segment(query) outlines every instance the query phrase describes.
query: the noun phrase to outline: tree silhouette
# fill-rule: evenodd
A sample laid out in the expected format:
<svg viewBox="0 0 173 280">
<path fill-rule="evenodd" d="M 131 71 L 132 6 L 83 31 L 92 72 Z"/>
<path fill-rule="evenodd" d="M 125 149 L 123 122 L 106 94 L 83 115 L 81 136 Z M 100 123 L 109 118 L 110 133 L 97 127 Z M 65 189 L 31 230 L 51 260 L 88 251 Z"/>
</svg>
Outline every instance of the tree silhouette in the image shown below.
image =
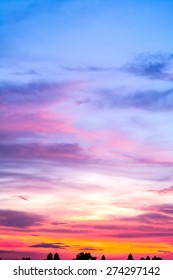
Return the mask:
<svg viewBox="0 0 173 280">
<path fill-rule="evenodd" d="M 86 253 L 82 252 L 78 254 L 77 253 L 76 260 L 96 260 L 96 257 L 93 257 L 90 253 Z"/>
<path fill-rule="evenodd" d="M 86 252 L 81 252 L 77 254 L 75 259 L 72 260 L 96 260 L 97 258 L 98 257 L 93 257 L 90 252 L 84 253 Z M 59 254 L 56 252 L 53 257 L 51 251 L 47 256 L 46 260 L 60 260 Z M 129 254 L 127 260 L 134 260 L 134 259 L 132 254 Z M 151 260 L 150 256 L 145 257 L 147 258 L 141 257 L 140 260 Z M 151 259 L 154 260 L 162 260 L 162 258 L 155 256 Z M 23 257 L 22 260 L 31 260 L 31 258 L 27 257 Z M 105 255 L 102 255 L 101 260 L 106 260 L 106 259 Z M 0 259 L 1 261 L 1 257 Z"/>
<path fill-rule="evenodd" d="M 47 260 L 53 260 L 53 256 L 51 252 L 47 255 Z"/>
<path fill-rule="evenodd" d="M 101 258 L 101 260 L 106 260 L 106 257 L 103 255 Z"/>
<path fill-rule="evenodd" d="M 55 253 L 54 256 L 54 260 L 60 260 L 59 254 L 57 253 Z"/>
<path fill-rule="evenodd" d="M 154 256 L 152 259 L 153 260 L 162 260 L 162 258 Z"/>
<path fill-rule="evenodd" d="M 127 260 L 134 260 L 132 254 L 129 254 Z"/>
</svg>

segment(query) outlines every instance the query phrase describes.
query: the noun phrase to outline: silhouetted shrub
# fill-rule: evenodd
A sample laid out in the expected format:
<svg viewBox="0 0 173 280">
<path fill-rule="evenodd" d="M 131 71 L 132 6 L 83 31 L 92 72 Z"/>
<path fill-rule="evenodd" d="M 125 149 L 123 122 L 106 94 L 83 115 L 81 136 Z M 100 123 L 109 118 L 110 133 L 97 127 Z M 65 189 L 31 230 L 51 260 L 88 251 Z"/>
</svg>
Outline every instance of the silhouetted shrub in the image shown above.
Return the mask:
<svg viewBox="0 0 173 280">
<path fill-rule="evenodd" d="M 162 260 L 162 258 L 154 256 L 152 259 L 153 260 Z"/>
<path fill-rule="evenodd" d="M 134 260 L 132 254 L 129 254 L 127 260 Z"/>
<path fill-rule="evenodd" d="M 77 253 L 76 260 L 96 260 L 96 257 L 93 257 L 90 253 L 86 253 L 82 252 L 78 254 Z"/>
<path fill-rule="evenodd" d="M 60 260 L 59 254 L 57 253 L 55 253 L 54 256 L 54 260 Z"/>
<path fill-rule="evenodd" d="M 51 252 L 47 255 L 47 260 L 53 260 L 53 256 Z"/>
</svg>

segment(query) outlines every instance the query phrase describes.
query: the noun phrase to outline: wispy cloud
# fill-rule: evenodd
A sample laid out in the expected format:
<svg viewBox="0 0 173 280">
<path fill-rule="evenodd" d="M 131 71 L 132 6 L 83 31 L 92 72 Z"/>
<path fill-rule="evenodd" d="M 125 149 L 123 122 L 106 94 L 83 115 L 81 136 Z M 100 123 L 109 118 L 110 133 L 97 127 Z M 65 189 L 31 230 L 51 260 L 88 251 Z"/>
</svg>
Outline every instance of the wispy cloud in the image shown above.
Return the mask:
<svg viewBox="0 0 173 280">
<path fill-rule="evenodd" d="M 133 62 L 125 64 L 121 69 L 128 72 L 141 76 L 144 76 L 150 78 L 150 79 L 167 80 L 173 81 L 173 54 L 162 53 L 158 53 L 154 54 L 147 53 L 145 54 L 141 54 L 137 56 Z"/>
<path fill-rule="evenodd" d="M 39 248 L 52 248 L 65 249 L 71 246 L 66 245 L 63 243 L 46 243 L 42 242 L 44 243 L 34 244 L 28 247 Z"/>
<path fill-rule="evenodd" d="M 83 234 L 87 232 L 89 233 L 89 230 L 86 230 L 85 228 L 85 230 L 81 228 L 80 229 L 66 228 L 41 228 L 40 227 L 39 232 L 47 233 L 62 234 L 72 235 L 72 234 L 74 235 L 79 234 L 79 235 Z"/>
<path fill-rule="evenodd" d="M 0 254 L 7 254 L 8 253 L 9 254 L 17 252 L 18 251 L 8 250 L 0 250 Z"/>
<path fill-rule="evenodd" d="M 173 186 L 159 190 L 155 191 L 158 193 L 162 195 L 163 194 L 169 194 L 173 193 Z"/>
<path fill-rule="evenodd" d="M 0 210 L 0 224 L 3 226 L 9 227 L 24 228 L 32 226 L 37 226 L 44 221 L 44 217 L 43 215 L 39 215 L 34 213 L 30 213 L 21 211 L 9 210 Z"/>
<path fill-rule="evenodd" d="M 76 143 L 61 143 L 46 145 L 44 145 L 36 143 L 32 143 L 30 144 L 0 144 L 0 154 L 1 158 L 25 159 L 39 159 L 56 160 L 68 162 L 81 162 L 86 163 L 92 160 L 92 156 L 85 154 L 81 147 Z"/>
<path fill-rule="evenodd" d="M 170 217 L 166 215 L 158 213 L 154 213 L 152 212 L 150 213 L 142 214 L 135 217 L 132 217 L 124 218 L 124 220 L 131 221 L 129 220 L 136 221 L 137 221 L 141 223 L 146 223 L 155 222 L 159 223 L 166 222 L 170 222 L 172 221 L 172 217 Z"/>
<path fill-rule="evenodd" d="M 40 106 L 48 104 L 52 104 L 52 102 L 60 102 L 66 98 L 67 98 L 67 94 L 66 96 L 67 91 L 74 89 L 74 88 L 79 86 L 79 82 L 70 82 L 52 83 L 48 83 L 41 81 L 37 82 L 36 82 L 24 84 L 16 84 L 7 82 L 1 83 L 0 90 L 1 94 L 0 97 L 0 101 L 2 105 L 6 105 L 11 106 L 9 105 L 27 106 L 32 105 L 32 106 L 36 105 L 37 107 Z"/>
<path fill-rule="evenodd" d="M 147 207 L 141 208 L 147 213 L 142 214 L 132 217 L 122 218 L 123 220 L 132 221 L 136 221 L 142 224 L 148 223 L 148 224 L 152 223 L 153 225 L 158 223 L 160 224 L 164 224 L 166 225 L 168 223 L 173 225 L 172 221 L 173 209 L 173 204 L 161 204 L 159 205 L 151 205 Z"/>
<path fill-rule="evenodd" d="M 28 201 L 29 200 L 28 197 L 27 197 L 20 195 L 13 195 L 15 196 L 11 196 L 17 198 L 21 200 Z"/>
<path fill-rule="evenodd" d="M 123 157 L 128 159 L 132 162 L 137 163 L 135 164 L 154 166 L 171 167 L 173 163 L 171 160 L 167 160 L 163 158 L 159 158 L 159 157 L 155 159 L 153 156 L 148 157 L 150 156 L 145 156 L 145 154 L 140 156 L 128 154 L 122 153 L 122 155 Z M 151 150 L 151 155 L 152 155 L 152 151 Z M 169 177 L 168 177 L 169 180 L 171 178 Z M 165 181 L 167 178 L 164 178 Z"/>
<path fill-rule="evenodd" d="M 173 254 L 173 252 L 166 250 L 159 250 L 157 251 L 163 253 L 168 254 Z"/>
<path fill-rule="evenodd" d="M 160 91 L 156 90 L 155 90 L 131 92 L 126 92 L 122 93 L 117 90 L 102 89 L 98 90 L 99 98 L 95 101 L 95 105 L 99 107 L 118 108 L 133 108 L 151 111 L 156 111 L 173 110 L 173 89 L 171 88 L 172 89 Z"/>
<path fill-rule="evenodd" d="M 102 248 L 92 247 L 80 247 L 80 250 L 83 251 L 103 251 L 103 249 Z"/>
<path fill-rule="evenodd" d="M 167 237 L 171 237 L 172 235 L 172 230 L 168 231 L 170 232 L 163 231 L 161 232 L 155 231 L 154 233 L 154 231 L 149 233 L 145 232 L 135 232 L 129 233 L 131 232 L 118 234 L 116 235 L 115 233 L 114 237 L 121 238 L 127 238 L 127 239 L 131 238 L 135 238 L 135 239 L 139 238 L 140 239 L 148 238 Z"/>
<path fill-rule="evenodd" d="M 169 217 L 172 217 L 173 213 L 173 204 L 163 204 L 156 206 L 152 206 L 149 208 L 165 214 L 170 215 L 172 215 Z"/>
<path fill-rule="evenodd" d="M 66 66 L 62 67 L 63 70 L 71 72 L 97 72 L 95 73 L 100 72 L 107 72 L 114 71 L 117 69 L 112 67 L 108 67 L 96 66 L 88 65 L 86 66 L 72 67 Z"/>
<path fill-rule="evenodd" d="M 30 70 L 26 71 L 22 71 L 18 72 L 20 71 L 14 73 L 15 75 L 22 76 L 29 76 L 27 75 L 32 76 L 40 76 L 42 75 L 38 72 L 34 70 Z"/>
</svg>

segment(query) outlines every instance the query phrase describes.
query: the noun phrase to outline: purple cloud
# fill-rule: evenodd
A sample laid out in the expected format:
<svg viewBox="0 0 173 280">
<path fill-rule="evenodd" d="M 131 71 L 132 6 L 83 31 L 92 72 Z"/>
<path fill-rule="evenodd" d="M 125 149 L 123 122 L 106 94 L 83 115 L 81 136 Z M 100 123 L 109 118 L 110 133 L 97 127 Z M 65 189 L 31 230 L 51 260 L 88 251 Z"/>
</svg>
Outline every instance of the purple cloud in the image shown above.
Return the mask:
<svg viewBox="0 0 173 280">
<path fill-rule="evenodd" d="M 39 248 L 52 248 L 65 249 L 71 246 L 66 245 L 63 243 L 38 243 L 40 244 L 35 244 L 28 247 Z"/>
<path fill-rule="evenodd" d="M 35 75 L 33 76 L 37 75 L 35 76 L 40 76 L 42 75 L 38 72 L 34 70 L 27 70 L 29 71 L 24 71 L 16 72 L 13 74 L 21 76 L 30 75 Z"/>
<path fill-rule="evenodd" d="M 172 70 L 173 66 L 173 54 L 169 54 L 163 53 L 151 54 L 147 53 L 145 54 L 141 54 L 137 56 L 134 62 L 124 65 L 121 69 L 134 74 L 141 76 L 145 76 L 151 79 L 166 80 L 173 80 L 173 76 L 169 76 L 169 71 Z"/>
<path fill-rule="evenodd" d="M 134 163 L 138 164 L 139 163 L 145 165 L 161 166 L 168 167 L 172 167 L 173 163 L 173 162 L 169 161 L 165 161 L 157 159 L 150 158 L 139 156 L 134 155 L 130 154 L 122 153 L 117 153 L 120 155 L 125 158 L 129 159 L 130 160 Z M 164 177 L 160 179 L 158 179 L 156 180 L 163 181 L 169 180 L 172 178 L 170 177 Z"/>
<path fill-rule="evenodd" d="M 113 71 L 117 69 L 112 67 L 107 67 L 97 66 L 89 65 L 87 66 L 71 67 L 65 66 L 61 68 L 64 70 L 70 72 L 104 72 Z"/>
<path fill-rule="evenodd" d="M 159 190 L 154 191 L 158 193 L 160 194 L 164 194 L 171 193 L 173 192 L 173 186 Z"/>
<path fill-rule="evenodd" d="M 80 250 L 83 251 L 103 251 L 103 249 L 102 248 L 92 247 L 80 247 Z"/>
<path fill-rule="evenodd" d="M 123 233 L 119 234 L 109 235 L 110 236 L 120 238 L 144 238 L 161 237 L 172 237 L 172 230 L 169 232 L 162 231 L 162 232 L 155 231 L 151 232 L 130 232 L 130 229 L 128 233 Z"/>
<path fill-rule="evenodd" d="M 75 87 L 79 83 L 75 82 L 71 82 L 53 83 L 48 83 L 40 81 L 41 82 L 34 83 L 22 84 L 14 84 L 6 82 L 2 83 L 0 86 L 0 93 L 1 91 L 0 99 L 0 103 L 6 105 L 16 105 L 21 106 L 19 105 L 25 106 L 23 105 L 40 106 L 45 105 L 56 101 L 57 102 L 61 102 L 65 98 L 69 97 L 69 89 L 71 89 Z M 68 90 L 68 96 L 66 93 Z"/>
<path fill-rule="evenodd" d="M 150 212 L 144 214 L 138 215 L 134 217 L 126 217 L 122 218 L 122 220 L 127 221 L 138 222 L 142 224 L 148 224 L 153 223 L 153 225 L 158 224 L 168 224 L 166 223 L 172 224 L 172 217 L 168 214 L 173 214 L 173 206 L 172 208 L 163 206 L 157 207 L 151 206 L 153 207 L 149 207 L 148 211 L 149 209 Z"/>
<path fill-rule="evenodd" d="M 12 197 L 15 197 L 25 201 L 28 201 L 28 197 L 27 197 L 20 195 L 15 195 Z"/>
<path fill-rule="evenodd" d="M 89 230 L 78 229 L 78 230 L 67 228 L 39 228 L 39 232 L 55 233 L 59 234 L 57 233 L 72 234 L 78 234 L 82 233 L 83 234 L 87 232 L 89 232 Z"/>
<path fill-rule="evenodd" d="M 42 223 L 44 219 L 44 216 L 33 213 L 24 212 L 20 211 L 8 210 L 0 210 L 0 226 L 13 227 L 20 228 L 24 228 L 38 225 Z"/>
<path fill-rule="evenodd" d="M 77 143 L 61 143 L 46 145 L 44 145 L 36 143 L 32 143 L 30 144 L 0 144 L 0 154 L 1 158 L 22 159 L 39 159 L 56 160 L 68 162 L 88 162 L 92 159 L 91 158 L 90 156 L 85 154 Z"/>
<path fill-rule="evenodd" d="M 159 212 L 167 214 L 173 215 L 173 204 L 165 204 L 161 205 L 155 208 L 159 211 Z"/>
<path fill-rule="evenodd" d="M 6 250 L 0 250 L 0 254 L 6 254 L 7 253 L 11 254 L 12 253 L 16 253 L 18 251 Z"/>
<path fill-rule="evenodd" d="M 166 250 L 159 250 L 157 251 L 163 253 L 168 254 L 173 254 L 173 252 Z"/>
<path fill-rule="evenodd" d="M 168 90 L 157 91 L 159 90 L 138 91 L 134 92 L 128 92 L 125 94 L 118 93 L 120 92 L 115 89 L 116 90 L 104 89 L 99 89 L 98 92 L 99 96 L 94 103 L 95 105 L 96 106 L 102 108 L 102 107 L 117 108 L 136 108 L 144 110 L 152 111 L 163 110 L 173 110 L 173 90 L 172 88 Z"/>
<path fill-rule="evenodd" d="M 143 210 L 148 211 L 152 213 L 156 213 L 162 216 L 163 215 L 164 217 L 166 213 L 168 218 L 168 219 L 172 217 L 169 216 L 173 214 L 173 204 L 162 204 L 160 205 L 152 205 L 148 207 L 144 208 L 143 209 Z"/>
</svg>

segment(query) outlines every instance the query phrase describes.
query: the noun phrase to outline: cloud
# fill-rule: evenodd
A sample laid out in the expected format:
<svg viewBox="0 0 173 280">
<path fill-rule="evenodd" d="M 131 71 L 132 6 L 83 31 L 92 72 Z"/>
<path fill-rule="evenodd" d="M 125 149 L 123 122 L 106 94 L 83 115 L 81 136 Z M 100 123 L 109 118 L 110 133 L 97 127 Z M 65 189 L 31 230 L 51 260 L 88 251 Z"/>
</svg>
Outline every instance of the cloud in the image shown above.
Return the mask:
<svg viewBox="0 0 173 280">
<path fill-rule="evenodd" d="M 44 145 L 36 143 L 32 143 L 30 144 L 0 144 L 0 154 L 1 158 L 22 159 L 39 159 L 56 160 L 68 162 L 81 162 L 86 163 L 90 161 L 91 157 L 88 155 L 86 155 L 77 143 L 61 143 L 46 145 Z"/>
<path fill-rule="evenodd" d="M 11 133 L 9 132 L 4 131 L 0 131 L 0 142 L 6 142 L 13 139 L 14 140 L 15 135 L 11 135 Z"/>
<path fill-rule="evenodd" d="M 173 252 L 172 252 L 165 250 L 158 250 L 158 252 L 166 253 L 173 254 Z"/>
<path fill-rule="evenodd" d="M 42 75 L 38 72 L 34 70 L 30 70 L 26 71 L 16 72 L 13 74 L 21 76 L 29 75 L 33 75 L 36 76 L 34 75 L 38 76 Z"/>
<path fill-rule="evenodd" d="M 103 249 L 102 248 L 92 247 L 80 247 L 80 250 L 83 251 L 103 251 Z"/>
<path fill-rule="evenodd" d="M 15 196 L 11 196 L 14 197 L 19 198 L 21 200 L 28 201 L 28 197 L 27 197 L 20 195 L 13 195 Z"/>
<path fill-rule="evenodd" d="M 38 225 L 43 222 L 44 218 L 44 216 L 33 213 L 23 212 L 23 211 L 5 210 L 0 210 L 0 224 L 1 226 L 12 227 L 21 228 L 25 228 Z"/>
<path fill-rule="evenodd" d="M 154 54 L 147 53 L 145 54 L 141 54 L 136 57 L 134 61 L 125 65 L 121 68 L 124 72 L 125 71 L 135 74 L 139 76 L 144 76 L 150 78 L 150 79 L 167 80 L 173 81 L 173 54 L 162 53 L 158 53 Z M 169 73 L 171 69 L 172 73 Z"/>
<path fill-rule="evenodd" d="M 172 220 L 172 218 L 166 215 L 165 215 L 158 213 L 145 213 L 147 214 L 142 214 L 137 216 L 136 219 L 138 221 L 142 223 L 155 222 L 161 222 L 159 223 L 166 222 L 171 222 Z M 127 218 L 125 219 L 129 220 L 132 218 Z M 132 220 L 135 220 L 133 217 Z"/>
<path fill-rule="evenodd" d="M 81 229 L 76 229 L 78 230 L 71 228 L 72 229 L 68 228 L 40 228 L 39 231 L 40 232 L 52 233 L 59 234 L 57 233 L 68 234 L 85 234 L 87 231 L 89 234 L 89 230 L 85 229 L 84 231 L 81 227 Z"/>
<path fill-rule="evenodd" d="M 106 224 L 100 224 L 93 226 L 91 226 L 92 232 L 94 228 L 96 230 L 95 232 L 96 236 L 105 237 L 110 238 L 111 237 L 123 239 L 126 238 L 142 238 L 163 237 L 171 237 L 172 235 L 172 228 L 170 223 L 171 219 L 166 219 L 162 217 L 164 216 L 155 215 L 151 215 L 151 213 L 147 213 L 149 214 L 140 215 L 132 217 L 121 218 L 110 221 Z M 170 228 L 165 227 L 168 223 L 170 224 Z"/>
<path fill-rule="evenodd" d="M 0 254 L 5 254 L 10 253 L 8 254 L 15 253 L 18 251 L 6 250 L 0 250 Z"/>
<path fill-rule="evenodd" d="M 173 89 L 165 90 L 161 91 L 153 90 L 144 91 L 140 91 L 129 93 L 124 94 L 120 93 L 116 90 L 102 89 L 98 90 L 99 96 L 96 100 L 94 104 L 98 107 L 120 108 L 136 108 L 144 110 L 153 111 L 162 110 L 160 111 L 169 110 L 173 110 Z"/>
<path fill-rule="evenodd" d="M 89 66 L 70 67 L 65 67 L 67 66 L 62 67 L 63 70 L 71 72 L 104 72 L 116 70 L 116 68 L 109 67 L 105 67 L 97 66 L 87 65 Z"/>
<path fill-rule="evenodd" d="M 38 81 L 39 82 L 25 83 L 15 83 L 5 82 L 1 83 L 0 88 L 0 100 L 1 106 L 6 105 L 11 106 L 27 106 L 27 111 L 29 106 L 32 108 L 33 106 L 40 107 L 52 104 L 58 103 L 66 99 L 70 98 L 70 93 L 75 90 L 81 87 L 82 82 L 74 81 L 69 81 L 57 83 L 50 82 Z"/>
<path fill-rule="evenodd" d="M 76 100 L 76 104 L 80 105 L 88 103 L 91 101 L 90 98 L 86 97 L 86 98 L 78 100 Z"/>
<path fill-rule="evenodd" d="M 148 165 L 146 166 L 150 165 L 151 167 L 151 165 L 167 167 L 172 167 L 173 162 L 170 160 L 156 159 L 145 157 L 140 156 L 136 156 L 128 154 L 122 153 L 123 158 L 124 157 L 132 160 L 132 162 L 137 163 L 143 164 L 144 165 Z M 161 179 L 157 179 L 161 181 L 170 180 L 170 177 L 165 177 L 160 180 Z"/>
<path fill-rule="evenodd" d="M 170 192 L 170 195 L 173 191 L 173 186 L 159 190 L 153 191 L 158 193 L 161 194 L 169 194 Z"/>
<path fill-rule="evenodd" d="M 145 207 L 141 210 L 149 211 L 153 213 L 159 213 L 159 215 L 163 215 L 167 214 L 166 218 L 167 217 L 171 219 L 172 217 L 169 215 L 173 215 L 173 204 L 168 204 L 164 203 L 166 204 L 154 205 L 152 205 L 148 207 Z"/>
<path fill-rule="evenodd" d="M 52 248 L 65 249 L 71 246 L 66 245 L 63 243 L 38 243 L 40 244 L 35 244 L 28 247 L 39 248 Z"/>
<path fill-rule="evenodd" d="M 44 185 L 46 182 L 47 189 L 48 187 L 48 183 L 50 183 L 50 180 L 46 177 L 42 175 L 43 176 L 40 176 L 36 174 L 31 173 L 29 174 L 24 172 L 24 169 L 26 169 L 28 165 L 24 166 L 24 161 L 22 164 L 23 170 L 18 172 L 10 172 L 6 171 L 2 172 L 0 170 L 0 175 L 1 179 L 4 178 L 11 183 L 14 178 L 15 182 L 17 180 L 20 182 L 25 182 L 25 186 L 26 185 L 26 181 L 29 183 L 36 183 L 36 187 L 35 184 L 33 187 L 31 184 L 30 188 L 28 183 L 27 189 L 33 188 L 34 189 L 38 188 L 39 189 L 45 188 L 41 186 L 40 187 L 40 183 Z M 4 161 L 2 160 L 1 163 L 4 167 L 4 169 L 11 168 L 12 165 L 11 165 L 9 161 Z M 16 163 L 16 165 L 14 162 L 13 168 L 14 166 L 16 167 L 20 169 L 21 169 L 21 166 L 18 160 Z M 22 190 L 23 190 L 23 186 L 21 186 Z M 20 186 L 18 186 L 19 187 L 20 189 Z M 3 161 L 3 164 L 2 162 Z"/>
<path fill-rule="evenodd" d="M 110 230 L 110 231 L 114 230 L 118 230 L 122 229 L 122 227 L 118 225 L 110 224 L 101 225 L 103 224 L 99 225 L 92 226 L 96 229 L 99 230 Z"/>
<path fill-rule="evenodd" d="M 168 232 L 163 231 L 159 232 L 158 231 L 148 232 L 130 232 L 130 231 L 127 233 L 122 233 L 120 234 L 110 235 L 118 238 L 144 238 L 161 237 L 172 237 L 172 230 Z"/>
<path fill-rule="evenodd" d="M 48 110 L 43 108 L 39 108 L 39 103 L 37 108 L 31 108 L 31 111 L 27 106 L 26 110 L 24 105 L 21 109 L 13 107 L 9 115 L 10 107 L 9 109 L 7 104 L 5 110 L 0 112 L 0 120 L 1 118 L 0 128 L 2 132 L 2 137 L 0 137 L 0 142 L 12 142 L 25 138 L 34 139 L 41 135 L 47 137 L 46 133 L 51 133 L 52 135 L 57 137 L 57 134 L 61 135 L 68 134 L 72 134 L 79 133 L 79 130 L 74 127 L 72 123 L 72 119 L 71 115 L 67 115 L 48 111 Z"/>
<path fill-rule="evenodd" d="M 9 124 L 9 123 L 12 118 L 8 119 L 4 114 L 4 116 L 0 116 L 3 121 L 3 125 L 1 122 L 0 127 L 1 131 L 0 132 L 0 143 L 10 143 L 15 141 L 22 137 L 23 138 L 30 138 L 34 136 L 34 133 L 33 133 L 29 131 L 20 131 L 8 130 L 7 128 Z M 16 130 L 18 129 L 15 126 Z M 4 129 L 1 128 L 4 127 Z M 22 120 L 22 115 L 21 118 Z M 16 125 L 17 127 L 17 122 Z M 24 120 L 23 121 L 24 123 Z M 26 125 L 26 122 L 25 123 Z"/>
<path fill-rule="evenodd" d="M 155 209 L 160 212 L 163 213 L 173 215 L 173 204 L 161 204 L 163 205 L 156 206 Z"/>
<path fill-rule="evenodd" d="M 152 206 L 142 208 L 143 211 L 147 211 L 146 212 L 145 214 L 141 214 L 133 217 L 126 217 L 122 218 L 122 220 L 127 221 L 138 222 L 141 224 L 150 224 L 152 223 L 154 225 L 159 223 L 160 224 L 165 224 L 170 223 L 168 224 L 173 224 L 172 222 L 173 208 L 173 204 L 163 204 L 159 205 L 150 205 Z"/>
</svg>

